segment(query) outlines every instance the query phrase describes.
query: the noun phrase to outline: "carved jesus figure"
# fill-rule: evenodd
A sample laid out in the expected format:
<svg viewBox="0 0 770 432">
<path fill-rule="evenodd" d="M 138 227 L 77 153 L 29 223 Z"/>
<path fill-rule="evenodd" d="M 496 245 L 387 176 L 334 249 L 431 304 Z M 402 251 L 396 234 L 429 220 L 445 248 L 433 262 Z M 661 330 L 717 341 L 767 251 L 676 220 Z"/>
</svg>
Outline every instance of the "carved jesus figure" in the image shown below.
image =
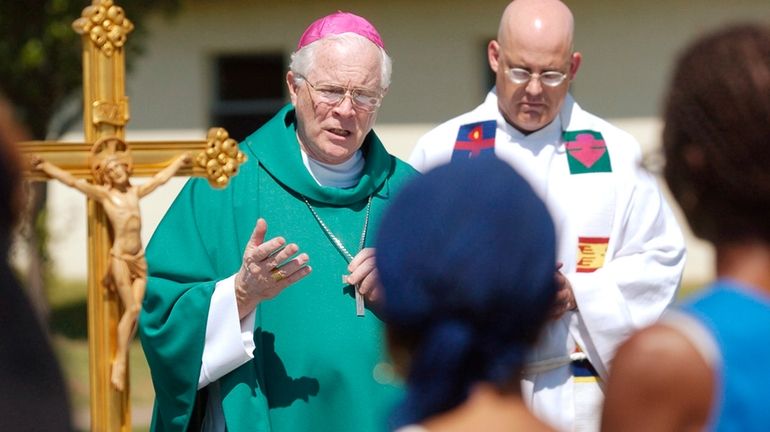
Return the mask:
<svg viewBox="0 0 770 432">
<path fill-rule="evenodd" d="M 78 179 L 69 173 L 39 157 L 33 158 L 32 163 L 33 168 L 43 171 L 49 176 L 84 193 L 90 198 L 102 205 L 110 222 L 113 233 L 108 280 L 108 286 L 116 290 L 124 307 L 124 311 L 119 321 L 117 331 L 117 347 L 111 370 L 111 382 L 120 391 L 125 389 L 127 358 L 129 345 L 136 332 L 136 325 L 146 287 L 147 267 L 140 232 L 141 226 L 139 200 L 166 182 L 181 168 L 191 163 L 192 158 L 186 153 L 177 158 L 168 166 L 142 185 L 134 186 L 130 184 L 131 169 L 126 157 L 113 154 L 103 157 L 93 170 L 97 180 L 104 184 L 95 184 L 83 179 Z"/>
</svg>

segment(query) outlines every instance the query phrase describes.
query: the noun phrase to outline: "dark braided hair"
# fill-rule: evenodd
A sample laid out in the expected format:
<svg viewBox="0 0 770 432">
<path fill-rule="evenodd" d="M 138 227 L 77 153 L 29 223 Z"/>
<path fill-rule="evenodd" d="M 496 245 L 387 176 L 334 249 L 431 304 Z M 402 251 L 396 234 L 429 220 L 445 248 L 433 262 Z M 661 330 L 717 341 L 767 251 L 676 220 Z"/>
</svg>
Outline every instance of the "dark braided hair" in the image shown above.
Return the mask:
<svg viewBox="0 0 770 432">
<path fill-rule="evenodd" d="M 695 234 L 714 243 L 757 239 L 770 243 L 770 27 L 763 25 L 741 24 L 727 27 L 701 38 L 685 50 L 678 60 L 665 107 L 663 141 L 666 163 L 664 171 L 665 179 L 682 208 Z"/>
<path fill-rule="evenodd" d="M 399 349 L 408 354 L 406 397 L 393 418 L 393 426 L 415 423 L 458 406 L 468 397 L 470 389 L 477 383 L 493 384 L 500 392 L 514 394 L 520 391 L 518 374 L 547 317 L 555 295 L 555 238 L 553 225 L 547 209 L 525 180 L 504 162 L 494 158 L 483 158 L 439 167 L 412 181 L 404 187 L 384 215 L 377 237 L 377 265 L 383 288 L 383 315 L 387 326 L 390 345 L 395 357 Z"/>
</svg>

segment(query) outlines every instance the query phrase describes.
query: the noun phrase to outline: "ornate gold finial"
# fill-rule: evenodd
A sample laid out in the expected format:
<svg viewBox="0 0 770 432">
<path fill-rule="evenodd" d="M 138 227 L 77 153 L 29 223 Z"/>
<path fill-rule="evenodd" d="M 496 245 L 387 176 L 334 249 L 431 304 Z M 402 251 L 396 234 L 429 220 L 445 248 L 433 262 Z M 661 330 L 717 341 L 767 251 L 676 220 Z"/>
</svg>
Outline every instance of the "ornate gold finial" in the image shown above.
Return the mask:
<svg viewBox="0 0 770 432">
<path fill-rule="evenodd" d="M 93 0 L 92 5 L 84 8 L 81 17 L 73 22 L 73 27 L 76 32 L 82 35 L 88 34 L 92 42 L 107 56 L 111 56 L 115 49 L 122 48 L 127 38 L 127 34 L 132 31 L 134 27 L 133 23 L 125 17 L 124 11 L 120 6 L 114 5 L 113 0 Z"/>
<path fill-rule="evenodd" d="M 236 175 L 238 171 L 238 167 L 247 160 L 246 155 L 238 149 L 238 144 L 234 139 L 230 138 L 228 132 L 222 128 L 212 128 L 208 130 L 207 141 L 207 146 L 206 150 L 198 154 L 195 159 L 197 164 L 206 170 L 208 180 L 211 186 L 217 188 L 224 188 L 228 183 L 230 178 Z"/>
</svg>

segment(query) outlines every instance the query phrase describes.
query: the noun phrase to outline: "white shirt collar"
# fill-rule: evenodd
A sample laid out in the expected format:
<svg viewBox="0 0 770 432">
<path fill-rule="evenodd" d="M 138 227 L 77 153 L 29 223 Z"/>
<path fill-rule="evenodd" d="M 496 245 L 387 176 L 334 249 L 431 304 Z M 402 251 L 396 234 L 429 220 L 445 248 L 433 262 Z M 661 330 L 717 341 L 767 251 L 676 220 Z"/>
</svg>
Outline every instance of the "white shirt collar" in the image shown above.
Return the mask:
<svg viewBox="0 0 770 432">
<path fill-rule="evenodd" d="M 311 158 L 300 148 L 303 162 L 308 171 L 318 184 L 325 187 L 348 188 L 355 186 L 361 178 L 365 166 L 365 162 L 361 150 L 356 151 L 352 157 L 343 163 L 337 164 L 328 164 L 320 162 Z"/>
</svg>

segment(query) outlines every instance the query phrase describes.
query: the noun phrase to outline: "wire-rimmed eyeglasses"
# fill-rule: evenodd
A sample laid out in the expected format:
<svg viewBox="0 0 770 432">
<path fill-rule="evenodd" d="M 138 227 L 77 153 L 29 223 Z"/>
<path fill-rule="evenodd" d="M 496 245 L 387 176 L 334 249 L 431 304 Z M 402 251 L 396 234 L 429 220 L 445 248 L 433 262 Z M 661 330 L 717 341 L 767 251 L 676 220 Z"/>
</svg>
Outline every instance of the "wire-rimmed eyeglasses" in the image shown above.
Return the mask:
<svg viewBox="0 0 770 432">
<path fill-rule="evenodd" d="M 331 106 L 335 106 L 341 103 L 345 97 L 350 97 L 351 101 L 355 107 L 367 112 L 373 112 L 380 106 L 383 96 L 381 92 L 372 89 L 349 87 L 344 87 L 339 85 L 324 83 L 319 83 L 313 84 L 304 76 L 298 75 L 317 95 L 318 101 Z"/>
<path fill-rule="evenodd" d="M 562 84 L 566 80 L 567 76 L 566 74 L 558 71 L 547 71 L 539 73 L 533 73 L 525 69 L 519 68 L 510 68 L 506 70 L 506 74 L 510 81 L 516 84 L 526 84 L 532 79 L 538 79 L 544 85 L 550 87 L 556 87 Z"/>
</svg>

